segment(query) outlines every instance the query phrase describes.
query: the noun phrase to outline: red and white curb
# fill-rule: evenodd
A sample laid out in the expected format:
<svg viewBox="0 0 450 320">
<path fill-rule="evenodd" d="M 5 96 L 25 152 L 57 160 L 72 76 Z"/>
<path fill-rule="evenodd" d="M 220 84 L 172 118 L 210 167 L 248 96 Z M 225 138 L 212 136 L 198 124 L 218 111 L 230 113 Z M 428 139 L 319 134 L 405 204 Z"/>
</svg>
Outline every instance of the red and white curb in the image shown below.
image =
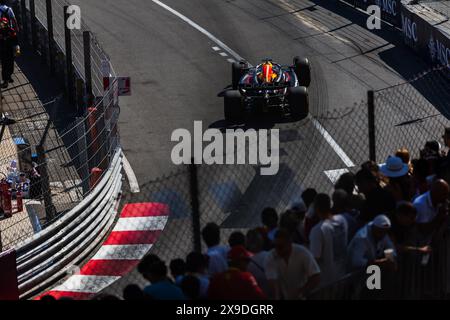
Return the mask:
<svg viewBox="0 0 450 320">
<path fill-rule="evenodd" d="M 109 236 L 102 246 L 90 261 L 82 267 L 79 273 L 68 278 L 64 283 L 39 297 L 37 299 L 45 295 L 50 295 L 56 298 L 67 297 L 75 299 L 88 299 L 101 291 L 134 269 L 142 258 L 148 253 L 163 231 L 169 218 L 169 206 L 159 203 L 137 203 L 135 204 L 127 204 L 124 208 L 117 223 Z"/>
</svg>

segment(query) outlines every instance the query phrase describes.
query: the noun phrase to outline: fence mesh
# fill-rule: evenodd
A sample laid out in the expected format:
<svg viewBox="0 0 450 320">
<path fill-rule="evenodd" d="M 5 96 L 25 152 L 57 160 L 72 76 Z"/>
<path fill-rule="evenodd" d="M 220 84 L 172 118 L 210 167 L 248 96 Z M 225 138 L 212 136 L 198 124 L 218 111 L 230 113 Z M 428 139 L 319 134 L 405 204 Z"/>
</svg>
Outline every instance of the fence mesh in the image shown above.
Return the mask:
<svg viewBox="0 0 450 320">
<path fill-rule="evenodd" d="M 117 121 L 119 116 L 118 95 L 118 84 L 114 79 L 105 91 L 104 87 L 102 66 L 109 66 L 112 78 L 115 74 L 106 56 L 94 36 L 90 38 L 93 86 L 94 97 L 89 109 L 85 108 L 88 103 L 86 91 L 81 92 L 82 96 L 76 103 L 84 108 L 84 112 L 74 112 L 74 105 L 62 94 L 47 101 L 41 101 L 31 84 L 20 68 L 16 68 L 13 86 L 2 92 L 1 113 L 14 120 L 12 123 L 2 122 L 1 133 L 0 170 L 2 183 L 10 195 L 11 203 L 1 203 L 0 218 L 0 247 L 3 251 L 14 247 L 34 234 L 48 227 L 84 199 L 103 176 L 108 168 L 111 160 L 119 145 Z M 23 32 L 21 41 L 26 50 L 33 51 L 33 41 L 37 44 L 37 52 L 44 62 L 49 63 L 51 55 L 56 56 L 56 69 L 53 77 L 63 79 L 67 76 L 65 69 L 65 60 L 57 52 L 65 53 L 63 8 L 66 3 L 62 1 L 51 1 L 52 6 L 55 52 L 50 52 L 47 25 L 47 14 L 46 1 L 35 1 L 36 20 L 34 24 L 36 36 L 34 41 L 32 35 L 32 22 L 30 10 L 31 1 L 18 1 L 13 4 L 20 28 Z M 83 23 L 83 28 L 72 33 L 73 50 L 72 54 L 75 76 L 85 81 L 83 32 L 87 30 Z M 75 88 L 66 88 L 66 92 L 75 91 Z M 27 10 L 23 11 L 23 4 Z"/>
</svg>

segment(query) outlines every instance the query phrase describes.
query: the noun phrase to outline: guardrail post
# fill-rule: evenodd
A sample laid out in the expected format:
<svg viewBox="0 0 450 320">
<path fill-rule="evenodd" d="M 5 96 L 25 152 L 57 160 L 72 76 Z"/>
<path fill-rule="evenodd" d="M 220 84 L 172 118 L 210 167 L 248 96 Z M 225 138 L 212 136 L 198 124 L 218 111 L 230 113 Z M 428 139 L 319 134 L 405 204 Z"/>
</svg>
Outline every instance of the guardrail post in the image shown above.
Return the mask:
<svg viewBox="0 0 450 320">
<path fill-rule="evenodd" d="M 29 0 L 30 8 L 30 16 L 31 26 L 32 46 L 34 51 L 37 52 L 38 50 L 38 41 L 37 37 L 36 20 L 35 1 L 33 0 Z"/>
<path fill-rule="evenodd" d="M 56 210 L 53 204 L 53 200 L 52 198 L 50 185 L 47 165 L 47 161 L 45 153 L 44 145 L 37 145 L 36 149 L 38 161 L 38 171 L 41 177 L 41 192 L 43 197 L 46 214 L 46 218 L 47 222 L 51 221 L 55 218 Z"/>
<path fill-rule="evenodd" d="M 91 35 L 89 31 L 84 31 L 83 33 L 84 51 L 84 59 L 85 77 L 85 81 L 87 100 L 87 107 L 91 107 L 93 102 L 92 81 L 92 76 L 91 53 Z"/>
<path fill-rule="evenodd" d="M 84 104 L 85 106 L 84 95 L 84 84 L 82 79 L 76 79 L 76 83 L 75 87 L 76 93 L 76 103 L 77 115 L 79 116 L 83 116 L 85 113 L 85 109 Z"/>
<path fill-rule="evenodd" d="M 369 133 L 368 131 L 369 137 L 369 159 L 372 161 L 376 162 L 376 142 L 375 113 L 375 109 L 374 92 L 375 91 L 372 90 L 368 91 L 368 127 Z"/>
<path fill-rule="evenodd" d="M 67 93 L 70 106 L 74 106 L 74 82 L 73 73 L 72 54 L 71 31 L 68 27 L 67 23 L 69 19 L 69 15 L 68 10 L 69 6 L 64 6 L 63 11 L 64 9 L 64 19 L 65 41 L 66 66 L 67 80 Z"/>
<path fill-rule="evenodd" d="M 201 252 L 201 235 L 200 212 L 199 194 L 198 185 L 198 174 L 197 167 L 193 158 L 189 167 L 190 177 L 190 192 L 191 200 L 192 216 L 193 238 L 194 251 Z"/>
<path fill-rule="evenodd" d="M 85 117 L 79 117 L 76 119 L 78 146 L 78 151 L 80 155 L 79 157 L 80 165 L 80 174 L 82 181 L 83 196 L 90 192 L 89 181 L 90 175 L 89 171 L 89 167 L 87 151 L 86 132 L 85 127 Z"/>
<path fill-rule="evenodd" d="M 53 75 L 55 74 L 55 67 L 54 46 L 54 34 L 53 19 L 52 4 L 52 0 L 46 0 L 47 25 L 48 38 L 49 64 L 50 74 Z"/>
<path fill-rule="evenodd" d="M 20 7 L 21 5 L 21 14 L 22 30 L 21 34 L 23 35 L 25 43 L 26 42 L 28 42 L 28 28 L 27 17 L 26 0 L 21 0 Z"/>
</svg>

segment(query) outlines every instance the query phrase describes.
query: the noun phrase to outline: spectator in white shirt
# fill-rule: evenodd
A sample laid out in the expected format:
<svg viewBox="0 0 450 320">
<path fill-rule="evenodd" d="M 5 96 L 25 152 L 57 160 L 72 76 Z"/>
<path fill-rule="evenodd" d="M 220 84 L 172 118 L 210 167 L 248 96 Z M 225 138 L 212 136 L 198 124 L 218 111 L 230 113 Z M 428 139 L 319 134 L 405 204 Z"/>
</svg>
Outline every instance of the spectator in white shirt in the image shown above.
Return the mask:
<svg viewBox="0 0 450 320">
<path fill-rule="evenodd" d="M 325 194 L 318 194 L 314 203 L 314 207 L 316 211 L 316 215 L 320 218 L 320 222 L 312 228 L 309 239 L 310 246 L 309 247 L 311 252 L 317 261 L 321 271 L 321 285 L 324 286 L 338 280 L 345 275 L 346 267 L 346 260 L 347 240 L 348 228 L 345 220 L 341 215 L 333 216 L 331 209 L 331 200 L 329 196 Z"/>
<path fill-rule="evenodd" d="M 417 211 L 416 221 L 419 225 L 419 228 L 423 233 L 430 234 L 434 231 L 443 226 L 448 215 L 449 184 L 443 180 L 439 179 L 434 181 L 429 191 L 416 198 L 413 204 Z"/>
<path fill-rule="evenodd" d="M 265 267 L 265 272 L 271 288 L 271 297 L 277 300 L 283 299 L 286 300 L 294 300 L 303 298 L 320 284 L 320 269 L 312 254 L 304 247 L 293 243 L 290 234 L 287 230 L 279 229 L 275 237 L 275 249 L 272 250 L 266 260 Z"/>
<path fill-rule="evenodd" d="M 208 248 L 206 253 L 209 257 L 209 263 L 208 272 L 210 276 L 212 276 L 218 273 L 224 272 L 228 269 L 227 254 L 228 256 L 229 247 L 220 245 L 220 227 L 214 223 L 210 223 L 205 226 L 202 231 L 202 237 Z"/>
<path fill-rule="evenodd" d="M 349 263 L 351 269 L 353 270 L 361 268 L 365 268 L 371 265 L 376 265 L 394 270 L 396 266 L 395 259 L 391 258 L 396 256 L 394 244 L 389 237 L 388 233 L 391 228 L 391 221 L 386 215 L 379 215 L 372 221 L 359 230 L 349 245 L 348 249 Z M 385 255 L 388 249 L 390 252 L 390 256 Z"/>
<path fill-rule="evenodd" d="M 268 297 L 270 294 L 270 290 L 268 282 L 265 273 L 265 262 L 270 252 L 263 250 L 264 246 L 264 240 L 263 236 L 259 230 L 253 229 L 254 230 L 249 230 L 246 236 L 246 249 L 253 254 L 249 265 L 247 271 L 251 273 L 255 278 L 259 286 Z"/>
</svg>

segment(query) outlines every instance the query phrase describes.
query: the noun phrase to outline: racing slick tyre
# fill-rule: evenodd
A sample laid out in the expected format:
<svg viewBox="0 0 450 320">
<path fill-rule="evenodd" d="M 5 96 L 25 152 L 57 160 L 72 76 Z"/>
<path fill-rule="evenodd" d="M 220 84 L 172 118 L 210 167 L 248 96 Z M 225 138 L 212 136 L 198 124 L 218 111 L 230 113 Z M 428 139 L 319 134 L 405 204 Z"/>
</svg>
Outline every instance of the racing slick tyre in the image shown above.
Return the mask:
<svg viewBox="0 0 450 320">
<path fill-rule="evenodd" d="M 294 70 L 298 78 L 300 86 L 309 87 L 311 82 L 311 68 L 309 60 L 306 58 L 302 58 L 298 56 L 294 58 Z"/>
<path fill-rule="evenodd" d="M 238 88 L 239 82 L 244 75 L 247 67 L 245 63 L 236 63 L 236 62 L 232 64 L 232 86 L 233 90 L 237 90 Z"/>
<path fill-rule="evenodd" d="M 291 115 L 295 120 L 299 120 L 303 119 L 307 117 L 309 113 L 309 97 L 307 88 L 302 86 L 303 87 L 294 87 L 290 88 L 288 98 Z"/>
<path fill-rule="evenodd" d="M 244 116 L 244 110 L 242 102 L 242 98 L 241 93 L 237 90 L 231 90 L 224 93 L 224 110 L 225 120 L 230 123 L 235 123 L 243 120 Z"/>
</svg>

